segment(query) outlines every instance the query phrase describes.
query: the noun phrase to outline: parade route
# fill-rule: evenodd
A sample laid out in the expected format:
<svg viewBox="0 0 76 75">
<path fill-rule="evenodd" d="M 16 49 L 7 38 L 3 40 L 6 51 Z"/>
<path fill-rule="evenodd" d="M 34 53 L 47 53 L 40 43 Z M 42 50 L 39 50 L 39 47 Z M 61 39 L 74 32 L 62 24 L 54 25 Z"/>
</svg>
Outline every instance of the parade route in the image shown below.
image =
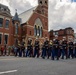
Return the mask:
<svg viewBox="0 0 76 75">
<path fill-rule="evenodd" d="M 65 60 L 67 59 L 61 60 L 63 59 L 58 60 L 54 60 L 54 61 L 50 59 L 35 58 L 22 58 L 10 56 L 6 56 L 4 57 L 0 57 L 0 75 L 75 75 L 76 73 L 76 59 L 71 59 Z"/>
</svg>

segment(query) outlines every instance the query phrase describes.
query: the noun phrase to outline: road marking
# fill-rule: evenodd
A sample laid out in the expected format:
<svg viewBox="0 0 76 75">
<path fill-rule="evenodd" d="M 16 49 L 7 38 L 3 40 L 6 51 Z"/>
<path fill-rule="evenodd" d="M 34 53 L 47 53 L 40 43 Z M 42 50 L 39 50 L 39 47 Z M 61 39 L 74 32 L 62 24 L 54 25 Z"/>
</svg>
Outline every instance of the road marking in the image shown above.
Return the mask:
<svg viewBox="0 0 76 75">
<path fill-rule="evenodd" d="M 1 58 L 0 60 L 18 60 L 29 59 L 33 59 L 31 58 L 5 58 L 7 59 L 3 58 L 4 59 Z"/>
<path fill-rule="evenodd" d="M 17 72 L 17 70 L 12 70 L 10 71 L 0 72 L 0 74 L 5 74 L 10 73 Z"/>
</svg>

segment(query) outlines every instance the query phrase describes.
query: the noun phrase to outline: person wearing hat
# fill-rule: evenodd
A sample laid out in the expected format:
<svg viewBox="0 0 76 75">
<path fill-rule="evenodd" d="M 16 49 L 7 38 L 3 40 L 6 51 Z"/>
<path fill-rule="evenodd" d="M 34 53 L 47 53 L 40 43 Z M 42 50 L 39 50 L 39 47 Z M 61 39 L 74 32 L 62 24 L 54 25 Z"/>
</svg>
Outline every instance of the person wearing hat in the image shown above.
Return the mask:
<svg viewBox="0 0 76 75">
<path fill-rule="evenodd" d="M 49 53 L 48 58 L 51 56 L 53 47 L 53 43 L 51 39 L 49 42 Z"/>
<path fill-rule="evenodd" d="M 15 57 L 19 56 L 18 55 L 18 46 L 16 44 L 14 48 Z"/>
<path fill-rule="evenodd" d="M 59 43 L 59 57 L 61 57 L 62 52 L 63 48 L 62 44 L 62 40 L 60 40 Z"/>
<path fill-rule="evenodd" d="M 74 45 L 72 40 L 70 39 L 69 43 L 68 44 L 69 53 L 68 54 L 68 58 L 70 58 L 70 54 L 72 58 L 74 58 L 74 54 L 73 53 L 74 49 Z"/>
<path fill-rule="evenodd" d="M 43 58 L 44 60 L 46 55 L 48 59 L 49 57 L 49 41 L 47 37 L 46 37 L 43 45 L 44 49 L 43 54 Z"/>
<path fill-rule="evenodd" d="M 26 57 L 28 56 L 31 57 L 32 55 L 33 48 L 32 44 L 32 40 L 33 39 L 29 38 L 27 44 L 27 46 Z"/>
<path fill-rule="evenodd" d="M 39 57 L 39 56 L 40 44 L 38 38 L 36 38 L 34 45 L 34 56 L 32 57 L 36 57 L 36 54 L 38 59 Z"/>
<path fill-rule="evenodd" d="M 62 58 L 63 60 L 65 55 L 67 60 L 68 56 L 68 52 L 67 45 L 68 47 L 67 41 L 64 37 L 62 43 L 63 50 L 62 48 Z"/>
<path fill-rule="evenodd" d="M 1 54 L 3 57 L 4 47 L 5 46 L 2 46 L 1 49 Z"/>
<path fill-rule="evenodd" d="M 53 61 L 55 56 L 58 61 L 59 59 L 59 39 L 58 41 L 57 36 L 53 42 L 53 46 L 54 54 L 52 59 Z"/>
<path fill-rule="evenodd" d="M 17 56 L 21 57 L 22 56 L 21 45 L 19 40 L 18 39 L 17 51 Z"/>
<path fill-rule="evenodd" d="M 21 49 L 23 57 L 25 57 L 25 45 L 24 38 L 21 43 Z"/>
<path fill-rule="evenodd" d="M 74 56 L 76 59 L 76 41 L 74 44 Z"/>
</svg>

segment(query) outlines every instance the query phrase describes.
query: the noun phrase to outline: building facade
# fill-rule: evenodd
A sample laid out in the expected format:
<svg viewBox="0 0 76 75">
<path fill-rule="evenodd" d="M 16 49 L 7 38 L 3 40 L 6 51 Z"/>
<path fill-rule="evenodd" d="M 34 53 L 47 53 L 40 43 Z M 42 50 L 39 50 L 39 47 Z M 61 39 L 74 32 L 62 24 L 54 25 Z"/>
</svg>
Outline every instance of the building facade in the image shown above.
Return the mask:
<svg viewBox="0 0 76 75">
<path fill-rule="evenodd" d="M 0 5 L 0 46 L 4 45 L 11 46 L 15 44 L 21 43 L 23 40 L 26 44 L 29 37 L 30 38 L 31 38 L 34 44 L 35 39 L 38 38 L 39 38 L 40 42 L 43 42 L 46 36 L 47 37 L 49 38 L 48 33 L 48 0 L 38 0 L 38 6 L 32 8 L 18 15 L 17 10 L 14 16 L 12 18 L 12 14 L 11 16 L 10 11 L 8 7 L 1 4 Z"/>
<path fill-rule="evenodd" d="M 74 30 L 70 27 L 67 28 L 54 31 L 52 29 L 49 33 L 49 37 L 51 41 L 52 40 L 56 38 L 58 38 L 58 40 L 61 40 L 65 38 L 67 41 L 72 40 L 74 41 Z"/>
<path fill-rule="evenodd" d="M 1 4 L 0 5 L 0 45 L 2 45 L 6 44 L 11 45 L 11 39 L 10 39 L 12 36 L 11 37 L 12 33 L 11 29 L 12 27 L 12 17 L 10 13 L 10 11 L 8 7 Z"/>
</svg>

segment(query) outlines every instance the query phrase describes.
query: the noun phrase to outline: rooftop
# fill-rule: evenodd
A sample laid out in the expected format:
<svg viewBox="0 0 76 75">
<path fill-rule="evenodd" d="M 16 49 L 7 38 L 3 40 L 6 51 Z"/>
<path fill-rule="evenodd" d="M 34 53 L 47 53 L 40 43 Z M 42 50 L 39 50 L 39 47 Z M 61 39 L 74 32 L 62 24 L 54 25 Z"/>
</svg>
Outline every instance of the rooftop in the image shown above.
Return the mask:
<svg viewBox="0 0 76 75">
<path fill-rule="evenodd" d="M 11 16 L 10 12 L 10 8 L 9 10 L 8 6 L 1 4 L 0 5 L 0 13 L 6 14 L 10 16 Z"/>
<path fill-rule="evenodd" d="M 23 12 L 24 13 L 19 14 L 19 18 L 21 18 L 21 24 L 26 23 L 29 19 L 33 13 L 33 11 L 38 7 L 36 6 L 28 10 Z"/>
</svg>

